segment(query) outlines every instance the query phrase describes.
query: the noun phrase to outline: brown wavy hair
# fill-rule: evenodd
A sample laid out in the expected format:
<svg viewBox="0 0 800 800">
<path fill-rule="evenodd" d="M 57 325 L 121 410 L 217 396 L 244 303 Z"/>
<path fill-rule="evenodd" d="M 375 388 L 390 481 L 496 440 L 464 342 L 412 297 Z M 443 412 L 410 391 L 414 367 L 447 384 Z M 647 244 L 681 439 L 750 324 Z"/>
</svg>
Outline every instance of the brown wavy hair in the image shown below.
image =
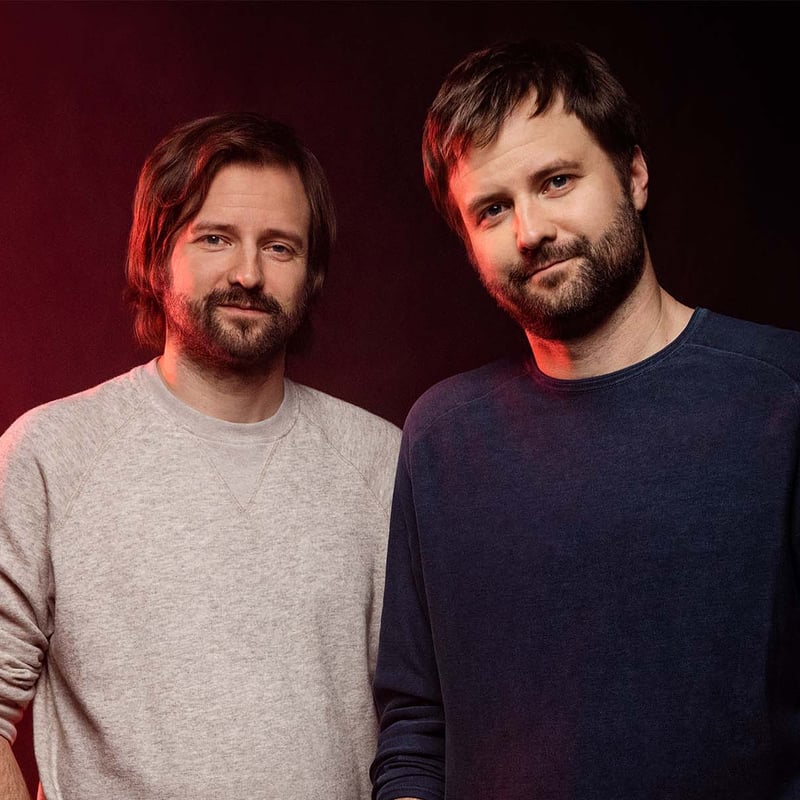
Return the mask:
<svg viewBox="0 0 800 800">
<path fill-rule="evenodd" d="M 640 113 L 603 58 L 579 43 L 528 38 L 523 40 L 499 43 L 468 55 L 448 73 L 428 111 L 423 130 L 422 153 L 425 181 L 436 208 L 455 232 L 466 242 L 462 218 L 449 192 L 449 179 L 455 165 L 471 146 L 482 147 L 493 142 L 507 118 L 527 98 L 535 94 L 530 116 L 542 115 L 560 97 L 567 113 L 575 114 L 611 159 L 618 174 L 626 186 L 636 145 L 644 150 L 644 127 Z"/>
<path fill-rule="evenodd" d="M 319 162 L 312 152 L 301 143 L 291 127 L 255 112 L 225 112 L 186 123 L 176 128 L 159 142 L 142 167 L 135 192 L 126 266 L 127 286 L 125 297 L 133 309 L 136 338 L 143 346 L 163 349 L 165 338 L 165 319 L 162 301 L 163 289 L 169 284 L 168 263 L 177 234 L 201 209 L 214 178 L 221 168 L 229 164 L 276 165 L 297 168 L 310 205 L 307 293 L 309 301 L 319 293 L 323 283 L 336 233 L 335 212 L 328 182 Z"/>
</svg>

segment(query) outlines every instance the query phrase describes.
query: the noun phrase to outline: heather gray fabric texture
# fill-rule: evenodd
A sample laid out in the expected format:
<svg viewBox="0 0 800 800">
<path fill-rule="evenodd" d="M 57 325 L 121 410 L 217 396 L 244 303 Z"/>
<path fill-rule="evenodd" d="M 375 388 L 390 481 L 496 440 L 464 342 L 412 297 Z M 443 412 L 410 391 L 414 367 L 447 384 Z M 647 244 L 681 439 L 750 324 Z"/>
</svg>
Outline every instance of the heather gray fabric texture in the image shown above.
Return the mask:
<svg viewBox="0 0 800 800">
<path fill-rule="evenodd" d="M 47 800 L 140 799 L 248 800 L 370 797 L 368 766 L 375 752 L 376 721 L 371 688 L 382 594 L 388 514 L 400 435 L 399 428 L 357 407 L 287 380 L 284 402 L 273 417 L 257 424 L 235 424 L 203 416 L 178 401 L 162 384 L 153 361 L 91 390 L 36 408 L 16 421 L 0 439 L 0 734 L 13 741 L 16 723 L 32 698 L 36 760 Z"/>
</svg>

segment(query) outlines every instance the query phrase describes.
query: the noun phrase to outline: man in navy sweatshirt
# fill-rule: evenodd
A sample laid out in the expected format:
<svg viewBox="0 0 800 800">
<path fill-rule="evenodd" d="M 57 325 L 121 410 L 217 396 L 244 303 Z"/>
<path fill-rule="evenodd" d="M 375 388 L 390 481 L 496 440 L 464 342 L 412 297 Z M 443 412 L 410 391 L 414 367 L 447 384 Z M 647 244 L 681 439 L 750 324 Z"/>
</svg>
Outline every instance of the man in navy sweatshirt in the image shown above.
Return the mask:
<svg viewBox="0 0 800 800">
<path fill-rule="evenodd" d="M 422 140 L 426 181 L 437 208 L 460 237 L 488 293 L 523 327 L 532 352 L 447 379 L 421 396 L 406 420 L 395 492 L 375 692 L 382 731 L 372 771 L 375 799 L 462 800 L 783 800 L 800 797 L 800 608 L 796 545 L 799 533 L 800 334 L 688 307 L 666 293 L 657 280 L 640 218 L 649 197 L 640 115 L 603 59 L 577 43 L 529 41 L 502 44 L 471 54 L 450 72 L 430 108 Z"/>
</svg>

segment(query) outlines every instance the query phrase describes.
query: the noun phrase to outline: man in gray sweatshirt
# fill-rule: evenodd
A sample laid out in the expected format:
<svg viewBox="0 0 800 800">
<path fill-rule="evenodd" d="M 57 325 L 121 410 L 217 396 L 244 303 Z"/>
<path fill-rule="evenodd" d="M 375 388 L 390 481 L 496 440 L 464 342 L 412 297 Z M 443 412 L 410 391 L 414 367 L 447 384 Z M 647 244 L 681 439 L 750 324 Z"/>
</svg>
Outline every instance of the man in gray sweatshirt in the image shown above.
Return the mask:
<svg viewBox="0 0 800 800">
<path fill-rule="evenodd" d="M 116 379 L 25 413 L 0 437 L 0 798 L 18 800 L 29 796 L 12 751 L 18 721 L 31 703 L 40 792 L 49 800 L 173 800 L 364 799 L 370 796 L 368 769 L 375 748 L 376 720 L 371 691 L 382 591 L 388 513 L 400 432 L 392 423 L 285 377 L 285 353 L 324 277 L 335 225 L 327 181 L 317 160 L 286 126 L 258 115 L 234 112 L 193 121 L 169 133 L 146 161 L 137 186 L 127 269 L 138 337 L 162 354 Z"/>
</svg>

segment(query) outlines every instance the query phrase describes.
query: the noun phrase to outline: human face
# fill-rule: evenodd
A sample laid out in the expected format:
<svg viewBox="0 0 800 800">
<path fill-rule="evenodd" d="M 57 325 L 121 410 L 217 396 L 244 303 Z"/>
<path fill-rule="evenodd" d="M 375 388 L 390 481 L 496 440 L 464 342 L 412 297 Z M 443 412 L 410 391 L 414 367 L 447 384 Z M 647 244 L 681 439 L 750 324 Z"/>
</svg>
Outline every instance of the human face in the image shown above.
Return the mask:
<svg viewBox="0 0 800 800">
<path fill-rule="evenodd" d="M 565 113 L 559 99 L 546 113 L 530 118 L 533 99 L 521 103 L 500 129 L 498 136 L 487 147 L 470 147 L 452 170 L 450 191 L 464 222 L 468 248 L 481 280 L 495 300 L 534 338 L 566 341 L 586 336 L 604 322 L 634 291 L 645 268 L 646 250 L 639 215 L 646 202 L 647 168 L 638 149 L 627 181 L 623 182 L 610 159 L 575 115 Z"/>
<path fill-rule="evenodd" d="M 283 355 L 288 340 L 301 323 L 307 306 L 306 282 L 310 208 L 298 171 L 278 165 L 257 166 L 233 163 L 219 170 L 197 215 L 179 232 L 169 259 L 169 283 L 163 297 L 167 331 L 167 346 L 200 366 L 239 370 L 247 370 L 267 366 Z"/>
</svg>

